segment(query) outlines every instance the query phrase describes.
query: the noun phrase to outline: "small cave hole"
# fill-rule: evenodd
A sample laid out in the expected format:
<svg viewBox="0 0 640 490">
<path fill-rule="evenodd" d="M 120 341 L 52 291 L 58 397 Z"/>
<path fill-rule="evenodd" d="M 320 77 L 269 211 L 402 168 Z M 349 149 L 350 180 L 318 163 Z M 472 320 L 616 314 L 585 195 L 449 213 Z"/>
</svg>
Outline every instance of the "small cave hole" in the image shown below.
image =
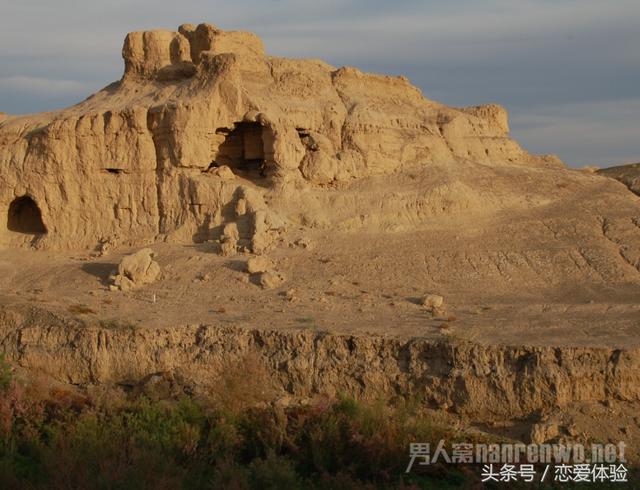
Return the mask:
<svg viewBox="0 0 640 490">
<path fill-rule="evenodd" d="M 310 131 L 307 129 L 299 127 L 296 127 L 296 130 L 301 140 L 302 139 L 303 139 L 310 136 Z"/>
<path fill-rule="evenodd" d="M 307 151 L 317 151 L 319 148 L 316 142 L 311 135 L 311 131 L 307 129 L 299 127 L 295 127 L 301 142 Z"/>
<path fill-rule="evenodd" d="M 9 207 L 8 214 L 7 226 L 10 231 L 27 234 L 46 234 L 47 230 L 42 219 L 41 211 L 35 201 L 30 196 L 22 196 L 12 201 Z"/>
<path fill-rule="evenodd" d="M 105 169 L 108 173 L 118 175 L 123 173 L 124 171 L 123 169 L 119 168 L 105 168 Z"/>
</svg>

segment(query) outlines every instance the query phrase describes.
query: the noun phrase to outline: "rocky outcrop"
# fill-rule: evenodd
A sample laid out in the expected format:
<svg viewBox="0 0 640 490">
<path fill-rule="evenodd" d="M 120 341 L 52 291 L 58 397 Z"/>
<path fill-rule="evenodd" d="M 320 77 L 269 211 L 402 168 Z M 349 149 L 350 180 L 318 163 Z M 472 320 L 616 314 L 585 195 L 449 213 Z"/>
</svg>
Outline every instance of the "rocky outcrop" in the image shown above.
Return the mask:
<svg viewBox="0 0 640 490">
<path fill-rule="evenodd" d="M 120 235 L 133 244 L 159 239 L 188 243 L 219 239 L 222 227 L 231 220 L 237 223 L 241 240 L 246 240 L 256 253 L 269 244 L 268 236 L 280 227 L 278 221 L 295 219 L 300 203 L 288 206 L 277 219 L 266 211 L 264 196 L 293 199 L 310 188 L 399 172 L 407 168 L 437 166 L 463 171 L 467 161 L 490 166 L 561 167 L 555 159 L 532 157 L 508 136 L 507 112 L 495 105 L 456 109 L 428 100 L 406 78 L 366 74 L 354 68 L 336 68 L 317 60 L 292 60 L 265 55 L 261 40 L 249 32 L 226 32 L 207 24 L 181 26 L 178 31 L 133 32 L 127 35 L 122 52 L 126 69 L 123 78 L 77 105 L 61 111 L 29 116 L 0 116 L 0 213 L 7 214 L 15 200 L 30 198 L 42 219 L 42 228 L 0 226 L 0 243 L 12 246 L 37 246 L 41 248 L 88 248 Z M 240 220 L 229 214 L 240 198 L 245 200 L 246 212 Z M 355 218 L 359 210 L 350 209 Z"/>
<path fill-rule="evenodd" d="M 322 394 L 348 393 L 360 398 L 421 398 L 429 405 L 472 416 L 477 420 L 526 417 L 539 410 L 545 411 L 583 401 L 625 400 L 633 402 L 640 401 L 640 351 L 636 349 L 569 347 L 533 347 L 434 341 L 417 338 L 406 339 L 365 335 L 333 335 L 320 332 L 258 330 L 200 325 L 161 329 L 138 328 L 124 324 L 101 327 L 77 324 L 35 309 L 18 311 L 4 309 L 0 316 L 0 345 L 8 360 L 33 372 L 43 372 L 62 382 L 84 386 L 130 384 L 156 373 L 167 372 L 190 393 L 205 393 L 214 384 L 221 369 L 251 353 L 259 355 L 281 392 L 300 397 Z"/>
<path fill-rule="evenodd" d="M 117 273 L 112 278 L 112 283 L 111 288 L 117 290 L 128 291 L 137 287 L 152 283 L 159 277 L 161 271 L 158 263 L 153 259 L 155 254 L 151 249 L 145 248 L 123 258 L 118 267 Z"/>
</svg>

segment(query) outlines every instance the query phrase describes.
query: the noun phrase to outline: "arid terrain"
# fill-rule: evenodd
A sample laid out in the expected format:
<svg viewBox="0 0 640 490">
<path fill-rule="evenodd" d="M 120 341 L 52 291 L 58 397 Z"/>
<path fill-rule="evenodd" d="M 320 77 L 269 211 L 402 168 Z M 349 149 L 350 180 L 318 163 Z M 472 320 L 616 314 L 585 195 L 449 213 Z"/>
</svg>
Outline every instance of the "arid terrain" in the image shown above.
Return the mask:
<svg viewBox="0 0 640 490">
<path fill-rule="evenodd" d="M 460 426 L 526 441 L 569 440 L 627 441 L 630 456 L 640 455 L 640 204 L 635 167 L 594 173 L 568 168 L 554 156 L 531 156 L 509 137 L 506 111 L 497 105 L 453 109 L 427 99 L 405 79 L 366 74 L 352 68 L 335 68 L 316 60 L 289 60 L 265 55 L 259 39 L 250 33 L 224 32 L 206 24 L 128 35 L 123 49 L 125 77 L 73 107 L 59 112 L 0 118 L 0 209 L 8 217 L 0 235 L 0 345 L 6 359 L 27 377 L 32 373 L 86 393 L 101 387 L 118 391 L 161 376 L 174 392 L 200 394 L 214 385 L 221 367 L 231 359 L 257 352 L 278 388 L 274 399 L 290 404 L 316 396 L 343 393 L 366 399 L 423 399 L 425 406 Z M 119 266 L 123 258 L 143 248 L 150 248 L 161 272 L 140 283 Z"/>
</svg>

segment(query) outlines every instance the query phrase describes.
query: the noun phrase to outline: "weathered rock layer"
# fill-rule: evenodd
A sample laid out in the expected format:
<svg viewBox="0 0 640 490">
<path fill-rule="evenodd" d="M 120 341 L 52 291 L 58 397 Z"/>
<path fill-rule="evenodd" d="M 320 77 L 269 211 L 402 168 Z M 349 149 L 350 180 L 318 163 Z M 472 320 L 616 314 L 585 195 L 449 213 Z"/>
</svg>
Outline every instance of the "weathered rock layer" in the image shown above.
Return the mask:
<svg viewBox="0 0 640 490">
<path fill-rule="evenodd" d="M 59 381 L 85 387 L 99 385 L 108 386 L 137 384 L 152 374 L 166 373 L 189 393 L 204 393 L 215 384 L 223 368 L 237 362 L 248 354 L 257 354 L 282 393 L 302 397 L 324 394 L 348 393 L 361 398 L 420 398 L 435 406 L 484 420 L 500 417 L 512 419 L 577 403 L 611 400 L 640 401 L 640 350 L 632 349 L 488 345 L 358 335 L 334 335 L 305 331 L 293 332 L 243 329 L 202 325 L 162 329 L 150 329 L 91 327 L 71 323 L 39 310 L 4 310 L 0 318 L 0 345 L 10 361 L 32 372 L 43 372 Z"/>
</svg>

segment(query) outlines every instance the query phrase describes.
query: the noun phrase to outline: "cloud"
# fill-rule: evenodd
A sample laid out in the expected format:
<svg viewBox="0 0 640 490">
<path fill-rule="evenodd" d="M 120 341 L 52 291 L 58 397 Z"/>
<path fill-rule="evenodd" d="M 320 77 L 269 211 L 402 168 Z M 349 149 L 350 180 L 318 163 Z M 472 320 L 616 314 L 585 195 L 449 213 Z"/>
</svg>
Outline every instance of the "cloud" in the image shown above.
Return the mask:
<svg viewBox="0 0 640 490">
<path fill-rule="evenodd" d="M 100 83 L 68 79 L 60 79 L 30 76 L 15 75 L 11 76 L 0 77 L 0 111 L 12 114 L 20 114 L 47 111 L 67 107 L 81 101 L 106 84 Z"/>
<path fill-rule="evenodd" d="M 565 163 L 576 167 L 595 165 L 602 167 L 631 162 L 640 162 L 640 147 L 636 142 L 640 133 L 640 97 L 635 99 L 604 101 L 541 107 L 536 108 L 525 114 L 517 114 L 511 118 L 512 135 L 527 148 L 534 150 L 544 148 L 546 152 L 564 155 Z"/>
<path fill-rule="evenodd" d="M 93 87 L 89 84 L 75 80 L 60 80 L 43 78 L 28 76 L 12 76 L 8 77 L 0 77 L 0 90 L 30 95 L 53 97 L 63 95 L 71 95 L 89 91 Z"/>
</svg>

